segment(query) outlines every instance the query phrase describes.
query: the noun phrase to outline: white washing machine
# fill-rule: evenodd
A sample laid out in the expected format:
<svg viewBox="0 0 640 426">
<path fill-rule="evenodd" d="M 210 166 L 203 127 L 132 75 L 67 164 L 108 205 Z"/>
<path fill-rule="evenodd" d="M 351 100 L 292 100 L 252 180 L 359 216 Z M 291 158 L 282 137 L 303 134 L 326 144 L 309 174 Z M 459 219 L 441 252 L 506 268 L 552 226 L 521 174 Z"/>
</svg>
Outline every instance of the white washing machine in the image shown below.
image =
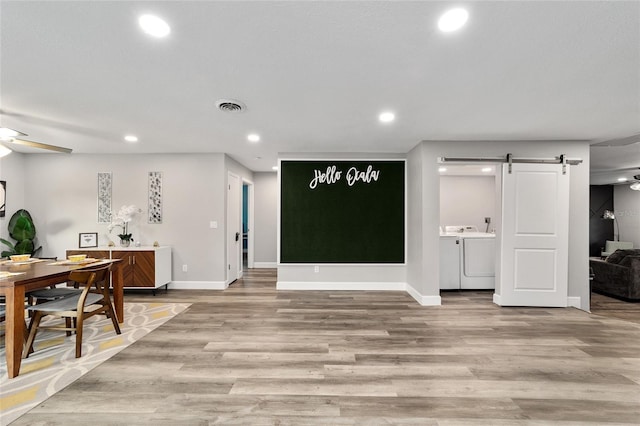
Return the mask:
<svg viewBox="0 0 640 426">
<path fill-rule="evenodd" d="M 463 233 L 459 234 L 460 242 L 460 289 L 495 289 L 495 234 L 483 233 Z"/>
<path fill-rule="evenodd" d="M 440 289 L 445 290 L 474 289 L 495 289 L 495 234 L 478 232 L 446 232 L 440 234 Z"/>
</svg>

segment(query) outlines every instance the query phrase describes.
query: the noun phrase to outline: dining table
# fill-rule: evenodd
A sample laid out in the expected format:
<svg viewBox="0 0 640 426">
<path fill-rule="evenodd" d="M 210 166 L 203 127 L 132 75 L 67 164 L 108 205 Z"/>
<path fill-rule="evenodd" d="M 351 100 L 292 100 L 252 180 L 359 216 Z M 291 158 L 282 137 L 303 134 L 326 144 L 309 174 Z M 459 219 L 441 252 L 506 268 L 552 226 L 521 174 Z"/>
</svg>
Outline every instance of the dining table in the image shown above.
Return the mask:
<svg viewBox="0 0 640 426">
<path fill-rule="evenodd" d="M 65 260 L 60 261 L 33 258 L 23 262 L 15 262 L 8 260 L 0 262 L 0 295 L 5 296 L 5 344 L 7 371 L 9 379 L 19 375 L 23 351 L 25 331 L 25 297 L 29 291 L 48 287 L 52 285 L 66 283 L 69 279 L 69 274 L 74 270 L 95 268 L 107 264 L 112 264 L 111 273 L 111 283 L 113 294 L 113 302 L 118 322 L 122 323 L 124 319 L 124 294 L 123 275 L 121 259 L 86 259 L 76 262 Z"/>
</svg>

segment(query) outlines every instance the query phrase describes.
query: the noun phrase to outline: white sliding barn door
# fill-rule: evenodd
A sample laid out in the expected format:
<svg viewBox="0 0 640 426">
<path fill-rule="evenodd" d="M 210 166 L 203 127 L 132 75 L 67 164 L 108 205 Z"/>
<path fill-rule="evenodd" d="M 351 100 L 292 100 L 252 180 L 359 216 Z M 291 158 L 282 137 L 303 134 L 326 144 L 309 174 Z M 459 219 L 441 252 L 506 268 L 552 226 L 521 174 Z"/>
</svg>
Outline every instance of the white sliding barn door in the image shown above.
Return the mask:
<svg viewBox="0 0 640 426">
<path fill-rule="evenodd" d="M 515 163 L 510 174 L 508 163 L 503 166 L 502 228 L 501 243 L 502 250 L 500 295 L 497 301 L 501 306 L 527 306 L 566 307 L 568 295 L 568 242 L 569 208 L 569 166 L 566 166 L 566 175 L 562 172 L 563 166 L 559 164 L 531 164 Z"/>
</svg>

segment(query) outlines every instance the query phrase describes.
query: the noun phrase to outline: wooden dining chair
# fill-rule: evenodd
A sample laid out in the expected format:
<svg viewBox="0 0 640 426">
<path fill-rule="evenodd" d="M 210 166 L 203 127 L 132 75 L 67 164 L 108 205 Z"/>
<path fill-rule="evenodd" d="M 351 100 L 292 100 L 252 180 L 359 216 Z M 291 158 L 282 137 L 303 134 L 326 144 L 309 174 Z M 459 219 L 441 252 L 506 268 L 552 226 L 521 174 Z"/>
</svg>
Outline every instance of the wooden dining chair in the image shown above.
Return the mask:
<svg viewBox="0 0 640 426">
<path fill-rule="evenodd" d="M 48 301 L 54 300 L 82 293 L 80 289 L 75 287 L 63 286 L 59 287 L 55 285 L 53 285 L 48 288 L 36 290 L 27 293 L 28 300 L 30 305 L 34 305 L 42 303 Z"/>
<path fill-rule="evenodd" d="M 70 332 L 75 331 L 76 336 L 75 358 L 81 357 L 83 324 L 86 319 L 98 314 L 106 314 L 112 321 L 116 333 L 121 334 L 120 329 L 111 300 L 109 285 L 109 276 L 110 264 L 100 268 L 72 271 L 69 276 L 69 280 L 79 285 L 82 289 L 81 293 L 30 306 L 26 309 L 32 311 L 33 315 L 29 327 L 29 336 L 27 340 L 27 349 L 25 353 L 25 359 L 32 351 L 33 345 L 38 329 L 52 329 Z M 66 320 L 65 324 L 55 325 L 41 325 L 41 319 L 46 316 L 52 316 L 62 318 Z"/>
<path fill-rule="evenodd" d="M 60 283 L 66 285 L 62 286 L 59 286 L 60 284 L 54 284 L 47 288 L 40 289 L 29 291 L 26 295 L 28 298 L 29 305 L 33 305 L 77 294 L 81 292 L 77 285 L 66 283 Z M 57 257 L 41 257 L 38 259 L 57 260 Z"/>
</svg>

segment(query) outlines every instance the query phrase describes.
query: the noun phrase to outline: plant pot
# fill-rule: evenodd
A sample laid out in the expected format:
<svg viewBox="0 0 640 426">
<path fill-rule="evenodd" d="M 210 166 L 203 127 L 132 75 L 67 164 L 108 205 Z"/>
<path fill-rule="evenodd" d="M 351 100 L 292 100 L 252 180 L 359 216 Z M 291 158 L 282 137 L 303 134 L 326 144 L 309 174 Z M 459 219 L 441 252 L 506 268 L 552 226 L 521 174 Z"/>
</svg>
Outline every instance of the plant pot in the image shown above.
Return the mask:
<svg viewBox="0 0 640 426">
<path fill-rule="evenodd" d="M 120 241 L 120 245 L 123 247 L 128 247 L 130 246 L 131 240 L 127 240 L 121 239 Z"/>
</svg>

